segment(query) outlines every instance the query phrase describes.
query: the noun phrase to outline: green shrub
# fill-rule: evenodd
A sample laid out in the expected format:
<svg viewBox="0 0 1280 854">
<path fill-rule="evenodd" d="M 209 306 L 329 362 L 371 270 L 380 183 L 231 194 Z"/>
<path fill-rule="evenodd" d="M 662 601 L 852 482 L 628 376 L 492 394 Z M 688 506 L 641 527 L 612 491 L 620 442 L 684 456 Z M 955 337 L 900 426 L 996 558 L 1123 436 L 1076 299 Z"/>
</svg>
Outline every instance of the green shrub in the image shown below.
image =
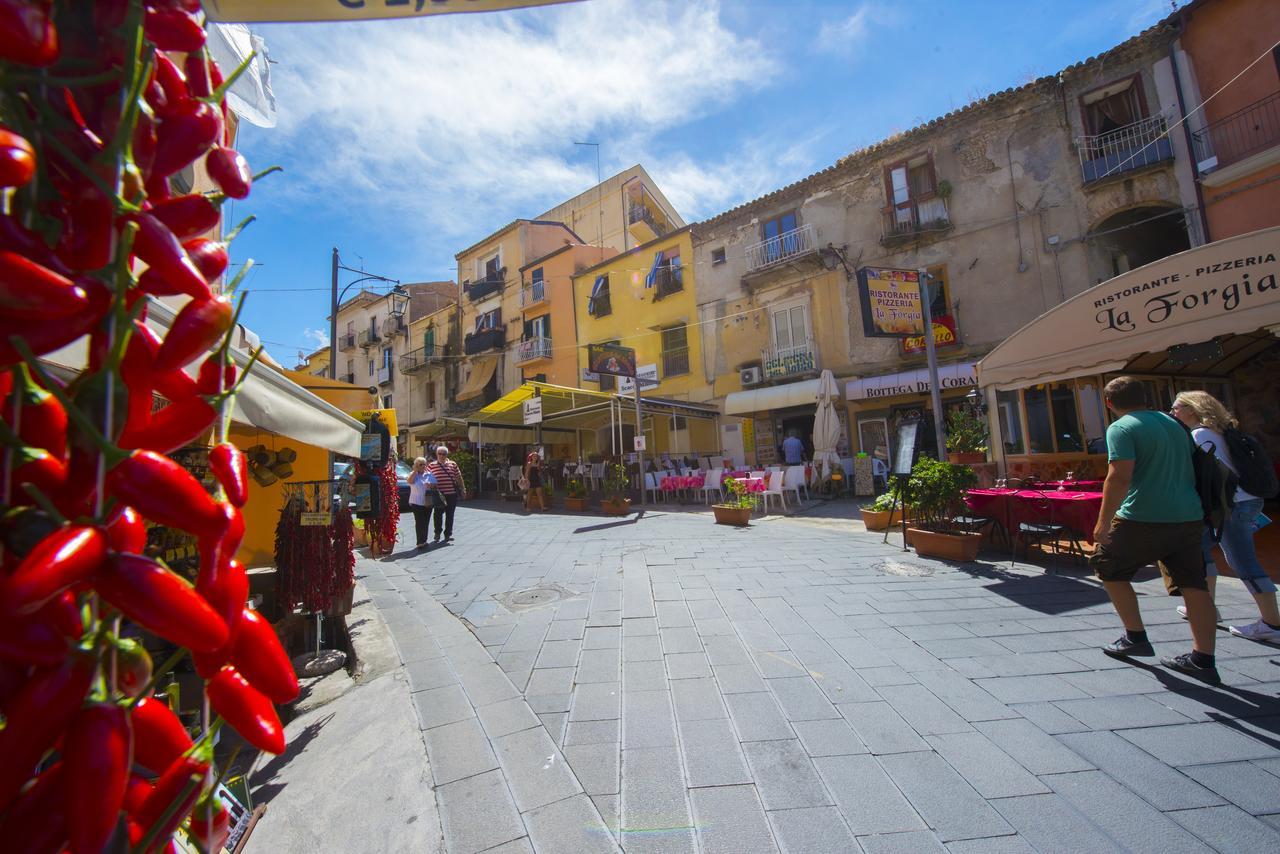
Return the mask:
<svg viewBox="0 0 1280 854">
<path fill-rule="evenodd" d="M 977 484 L 977 476 L 970 467 L 938 461 L 928 457 L 921 457 L 913 468 L 908 482 L 906 499 L 912 508 L 916 527 L 941 532 L 950 532 L 954 530 L 951 520 L 962 511 L 965 492 Z"/>
</svg>

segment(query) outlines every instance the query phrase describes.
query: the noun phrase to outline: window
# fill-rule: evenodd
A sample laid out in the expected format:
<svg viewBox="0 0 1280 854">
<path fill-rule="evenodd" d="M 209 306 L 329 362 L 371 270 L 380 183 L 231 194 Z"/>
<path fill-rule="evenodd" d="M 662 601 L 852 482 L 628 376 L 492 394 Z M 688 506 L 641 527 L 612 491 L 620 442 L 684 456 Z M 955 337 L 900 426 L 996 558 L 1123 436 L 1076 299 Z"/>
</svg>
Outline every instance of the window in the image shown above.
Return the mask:
<svg viewBox="0 0 1280 854">
<path fill-rule="evenodd" d="M 347 334 L 353 336 L 355 332 L 354 323 L 353 321 L 347 321 L 346 328 Z"/>
<path fill-rule="evenodd" d="M 774 348 L 779 352 L 807 346 L 809 341 L 807 305 L 794 305 L 789 307 L 784 307 L 773 311 L 771 326 Z"/>
<path fill-rule="evenodd" d="M 377 315 L 370 316 L 370 338 L 377 338 L 378 334 L 378 319 Z"/>
<path fill-rule="evenodd" d="M 547 375 L 544 373 L 539 373 L 527 379 L 530 381 L 545 383 L 547 382 Z"/>
<path fill-rule="evenodd" d="M 542 300 L 545 296 L 544 273 L 543 268 L 537 268 L 531 272 L 531 280 L 528 297 L 525 302 L 536 302 Z"/>
<path fill-rule="evenodd" d="M 1074 386 L 1070 382 L 1034 385 L 1023 392 L 1026 414 L 1030 453 L 1077 453 L 1085 450 L 1078 414 Z"/>
<path fill-rule="evenodd" d="M 726 251 L 724 247 L 720 247 L 712 250 L 711 255 L 712 264 L 715 265 L 726 263 Z"/>
<path fill-rule="evenodd" d="M 432 358 L 434 351 L 435 327 L 433 325 L 428 327 L 424 334 L 424 356 L 427 358 Z"/>
<path fill-rule="evenodd" d="M 393 409 L 393 396 L 389 394 L 382 397 L 382 408 L 387 409 Z"/>
<path fill-rule="evenodd" d="M 476 317 L 475 332 L 478 333 L 495 329 L 501 326 L 501 309 L 497 308 L 480 314 Z"/>
<path fill-rule="evenodd" d="M 368 360 L 368 365 L 369 377 L 372 378 L 375 376 L 375 363 L 373 359 Z"/>
<path fill-rule="evenodd" d="M 771 263 L 785 256 L 795 254 L 798 249 L 796 230 L 798 226 L 797 214 L 793 211 L 765 221 L 761 225 L 761 239 L 766 242 L 762 252 L 764 264 Z"/>
<path fill-rule="evenodd" d="M 889 227 L 894 231 L 916 229 L 923 225 L 947 220 L 946 206 L 937 196 L 937 181 L 932 157 L 928 154 L 922 154 L 890 165 L 886 170 L 887 211 L 890 220 Z"/>
<path fill-rule="evenodd" d="M 1087 93 L 1081 97 L 1082 116 L 1086 135 L 1095 136 L 1113 132 L 1146 118 L 1145 100 L 1142 93 L 1139 76 L 1135 76 L 1111 83 Z"/>
<path fill-rule="evenodd" d="M 383 349 L 382 354 L 382 369 L 386 371 L 390 371 L 393 363 L 393 353 L 392 349 L 388 347 Z"/>
<path fill-rule="evenodd" d="M 663 377 L 689 374 L 689 355 L 687 343 L 687 328 L 683 325 L 661 330 Z"/>
<path fill-rule="evenodd" d="M 671 294 L 683 291 L 683 269 L 681 263 L 681 256 L 674 250 L 669 250 L 662 258 L 656 267 L 656 282 L 657 286 L 655 299 L 660 299 Z"/>
<path fill-rule="evenodd" d="M 1025 453 L 1025 445 L 1023 437 L 1018 392 L 1014 391 L 998 391 L 997 397 L 998 414 L 1001 434 L 1006 454 L 1016 455 Z"/>
<path fill-rule="evenodd" d="M 523 340 L 529 340 L 539 338 L 550 339 L 550 314 L 543 315 L 524 321 L 523 330 Z"/>
<path fill-rule="evenodd" d="M 500 252 L 496 252 L 491 255 L 477 260 L 477 279 L 481 281 L 493 281 L 501 279 L 501 275 Z"/>
<path fill-rule="evenodd" d="M 597 317 L 603 317 L 611 314 L 611 305 L 608 273 L 596 277 L 587 306 L 588 314 Z"/>
</svg>

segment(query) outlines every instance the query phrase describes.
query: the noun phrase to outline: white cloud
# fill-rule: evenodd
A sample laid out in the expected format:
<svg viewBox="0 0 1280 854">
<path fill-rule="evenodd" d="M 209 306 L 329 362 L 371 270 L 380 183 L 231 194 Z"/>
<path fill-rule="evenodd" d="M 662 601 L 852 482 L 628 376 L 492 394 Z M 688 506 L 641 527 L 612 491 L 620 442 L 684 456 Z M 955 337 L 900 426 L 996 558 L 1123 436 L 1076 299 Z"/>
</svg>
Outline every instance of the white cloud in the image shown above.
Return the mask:
<svg viewBox="0 0 1280 854">
<path fill-rule="evenodd" d="M 868 41 L 874 26 L 890 23 L 893 17 L 890 10 L 872 3 L 863 3 L 848 17 L 838 20 L 831 20 L 823 22 L 819 35 L 817 49 L 823 52 L 840 55 L 847 55 L 860 48 Z"/>
<path fill-rule="evenodd" d="M 323 347 L 328 346 L 330 342 L 330 337 L 327 330 L 319 329 L 305 328 L 302 334 L 304 339 L 315 344 L 316 349 Z"/>
<path fill-rule="evenodd" d="M 277 129 L 255 137 L 252 163 L 286 162 L 281 191 L 287 204 L 324 204 L 363 215 L 367 210 L 421 233 L 429 231 L 451 255 L 459 239 L 477 238 L 517 216 L 532 216 L 596 183 L 593 158 L 571 143 L 585 139 L 603 141 L 606 167 L 622 168 L 638 161 L 659 135 L 727 106 L 739 95 L 768 81 L 777 63 L 766 48 L 723 27 L 717 3 L 656 3 L 651 0 L 601 0 L 516 15 L 472 15 L 342 26 L 313 25 L 263 28 L 277 66 L 271 71 L 281 111 Z M 724 191 L 715 182 L 695 179 L 707 169 L 677 156 L 672 173 L 680 210 L 703 208 L 705 195 Z M 710 167 L 728 180 L 728 167 Z M 674 190 L 655 173 L 665 192 Z"/>
</svg>

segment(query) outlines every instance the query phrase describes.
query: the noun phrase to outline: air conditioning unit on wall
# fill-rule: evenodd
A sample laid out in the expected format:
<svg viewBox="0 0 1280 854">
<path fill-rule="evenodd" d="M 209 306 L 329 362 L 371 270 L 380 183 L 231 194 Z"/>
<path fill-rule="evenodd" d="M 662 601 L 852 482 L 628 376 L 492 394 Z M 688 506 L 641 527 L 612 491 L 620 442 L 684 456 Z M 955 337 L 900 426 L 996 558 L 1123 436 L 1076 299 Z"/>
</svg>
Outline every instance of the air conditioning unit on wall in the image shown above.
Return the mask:
<svg viewBox="0 0 1280 854">
<path fill-rule="evenodd" d="M 740 369 L 740 383 L 744 386 L 755 385 L 760 383 L 762 379 L 762 372 L 760 367 L 752 367 Z"/>
</svg>

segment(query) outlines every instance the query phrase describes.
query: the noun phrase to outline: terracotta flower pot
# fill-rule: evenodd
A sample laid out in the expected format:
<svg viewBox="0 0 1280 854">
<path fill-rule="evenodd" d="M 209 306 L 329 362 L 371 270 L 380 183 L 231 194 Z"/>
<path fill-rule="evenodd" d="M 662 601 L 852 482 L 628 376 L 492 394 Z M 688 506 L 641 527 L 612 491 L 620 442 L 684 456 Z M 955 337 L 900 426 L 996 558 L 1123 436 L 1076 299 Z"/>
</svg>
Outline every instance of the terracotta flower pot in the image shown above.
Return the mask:
<svg viewBox="0 0 1280 854">
<path fill-rule="evenodd" d="M 948 452 L 947 456 L 948 462 L 955 464 L 978 464 L 987 462 L 985 452 Z"/>
<path fill-rule="evenodd" d="M 716 523 L 741 527 L 749 524 L 752 508 L 748 507 L 742 508 L 730 505 L 711 505 Z"/>
<path fill-rule="evenodd" d="M 614 516 L 625 516 L 629 511 L 631 503 L 631 499 L 627 498 L 606 498 L 601 500 L 601 506 L 605 515 Z"/>
<path fill-rule="evenodd" d="M 940 533 L 918 528 L 908 528 L 909 543 L 921 557 L 933 557 L 946 560 L 968 562 L 976 559 L 982 538 L 981 534 L 971 533 Z"/>
<path fill-rule="evenodd" d="M 901 521 L 901 515 L 890 510 L 877 511 L 862 509 L 860 511 L 862 520 L 867 531 L 882 531 L 886 529 L 890 526 L 890 516 L 895 516 L 897 520 Z"/>
<path fill-rule="evenodd" d="M 585 498 L 566 497 L 564 501 L 566 509 L 572 511 L 583 511 L 587 509 L 587 499 Z"/>
</svg>

